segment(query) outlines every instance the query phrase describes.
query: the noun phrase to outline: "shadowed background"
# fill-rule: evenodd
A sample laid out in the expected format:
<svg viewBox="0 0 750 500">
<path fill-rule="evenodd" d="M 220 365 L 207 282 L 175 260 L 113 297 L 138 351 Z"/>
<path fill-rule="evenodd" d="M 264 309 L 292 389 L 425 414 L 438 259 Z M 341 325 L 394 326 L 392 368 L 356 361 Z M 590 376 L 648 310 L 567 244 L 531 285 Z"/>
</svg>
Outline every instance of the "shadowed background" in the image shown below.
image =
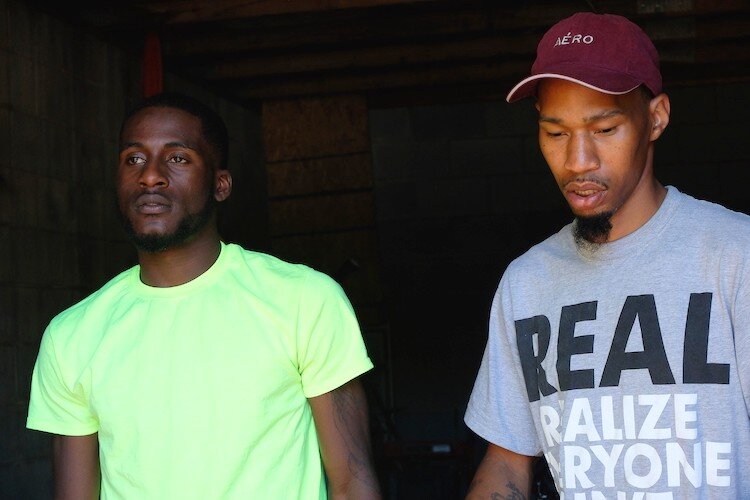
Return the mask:
<svg viewBox="0 0 750 500">
<path fill-rule="evenodd" d="M 681 0 L 518 2 L 407 0 L 189 1 L 27 2 L 0 0 L 0 498 L 47 498 L 51 488 L 48 437 L 24 430 L 31 371 L 43 329 L 53 315 L 85 296 L 135 260 L 135 252 L 124 239 L 114 212 L 113 184 L 118 126 L 126 110 L 141 98 L 141 57 L 146 33 L 158 34 L 163 48 L 166 89 L 189 93 L 218 109 L 227 122 L 231 135 L 230 162 L 236 189 L 220 215 L 223 238 L 328 272 L 342 284 L 354 304 L 377 368 L 366 379 L 372 412 L 373 440 L 383 487 L 388 498 L 460 498 L 485 446 L 464 427 L 462 417 L 486 338 L 487 313 L 494 289 L 508 262 L 567 222 L 571 217 L 538 151 L 533 103 L 504 104 L 504 93 L 529 70 L 538 39 L 552 23 L 578 10 L 625 14 L 647 30 L 661 53 L 665 87 L 672 100 L 672 122 L 656 148 L 656 176 L 688 193 L 749 213 L 750 153 L 746 145 L 743 116 L 750 103 L 750 1 Z"/>
</svg>

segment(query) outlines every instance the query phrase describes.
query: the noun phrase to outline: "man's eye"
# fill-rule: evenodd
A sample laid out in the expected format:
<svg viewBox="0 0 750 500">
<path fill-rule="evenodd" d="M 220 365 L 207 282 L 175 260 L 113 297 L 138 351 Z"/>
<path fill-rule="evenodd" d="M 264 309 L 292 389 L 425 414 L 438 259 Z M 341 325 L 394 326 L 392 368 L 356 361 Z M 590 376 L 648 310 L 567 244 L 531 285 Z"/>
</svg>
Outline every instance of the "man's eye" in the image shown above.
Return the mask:
<svg viewBox="0 0 750 500">
<path fill-rule="evenodd" d="M 179 155 L 175 155 L 169 158 L 169 160 L 170 162 L 175 163 L 187 163 L 187 159 Z"/>
<path fill-rule="evenodd" d="M 565 134 L 562 132 L 555 132 L 547 131 L 546 134 L 549 137 L 554 138 L 561 137 Z"/>
<path fill-rule="evenodd" d="M 606 135 L 610 135 L 615 132 L 616 127 L 611 127 L 607 128 L 601 129 L 596 132 L 599 134 Z"/>
<path fill-rule="evenodd" d="M 145 159 L 137 156 L 127 157 L 126 162 L 127 164 L 132 165 L 141 164 L 145 163 Z"/>
</svg>

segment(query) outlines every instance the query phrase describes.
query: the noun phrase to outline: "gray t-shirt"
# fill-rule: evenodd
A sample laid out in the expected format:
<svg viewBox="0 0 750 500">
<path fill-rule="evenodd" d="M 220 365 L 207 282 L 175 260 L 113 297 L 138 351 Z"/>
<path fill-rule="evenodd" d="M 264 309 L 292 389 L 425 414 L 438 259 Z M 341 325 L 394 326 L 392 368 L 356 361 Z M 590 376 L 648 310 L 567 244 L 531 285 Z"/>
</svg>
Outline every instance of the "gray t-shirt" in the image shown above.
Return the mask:
<svg viewBox="0 0 750 500">
<path fill-rule="evenodd" d="M 557 487 L 565 499 L 622 499 L 750 498 L 750 217 L 688 196 L 671 187 L 659 210 L 645 225 L 624 238 L 602 245 L 594 252 L 576 248 L 570 224 L 510 264 L 501 281 L 492 306 L 488 342 L 465 417 L 470 428 L 490 442 L 523 455 L 546 455 Z"/>
</svg>

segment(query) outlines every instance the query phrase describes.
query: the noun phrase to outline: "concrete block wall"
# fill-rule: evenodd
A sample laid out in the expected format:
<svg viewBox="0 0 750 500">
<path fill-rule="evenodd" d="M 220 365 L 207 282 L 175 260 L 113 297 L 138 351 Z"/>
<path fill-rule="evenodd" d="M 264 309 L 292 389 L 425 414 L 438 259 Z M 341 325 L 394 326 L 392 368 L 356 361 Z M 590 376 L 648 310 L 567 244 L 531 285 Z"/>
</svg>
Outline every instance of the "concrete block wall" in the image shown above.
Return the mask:
<svg viewBox="0 0 750 500">
<path fill-rule="evenodd" d="M 289 261 L 303 263 L 330 275 L 339 281 L 353 304 L 361 325 L 365 328 L 381 324 L 379 278 L 372 184 L 372 173 L 366 101 L 362 96 L 341 95 L 322 98 L 295 99 L 264 102 L 262 107 L 263 139 L 269 198 L 269 228 L 272 254 Z"/>
<path fill-rule="evenodd" d="M 532 103 L 479 102 L 473 103 L 370 111 L 376 216 L 384 293 L 393 340 L 396 419 L 409 439 L 462 439 L 465 431 L 459 415 L 463 414 L 485 343 L 488 313 L 493 293 L 508 262 L 553 233 L 572 218 L 538 149 L 536 115 Z M 750 212 L 750 198 L 744 189 L 750 179 L 750 151 L 742 141 L 741 111 L 750 105 L 750 82 L 667 89 L 672 98 L 672 122 L 656 148 L 656 175 L 664 182 L 701 198 L 713 200 L 737 210 Z M 427 420 L 444 425 L 423 425 Z"/>
<path fill-rule="evenodd" d="M 750 82 L 738 82 L 729 84 L 682 87 L 667 90 L 672 105 L 671 122 L 656 150 L 655 168 L 658 176 L 664 183 L 671 184 L 696 197 L 720 203 L 734 210 L 750 213 L 750 195 L 746 189 L 750 179 L 750 151 L 743 136 L 741 123 L 743 111 L 750 106 Z"/>
<path fill-rule="evenodd" d="M 140 62 L 137 58 L 14 0 L 0 0 L 0 498 L 51 498 L 50 440 L 46 434 L 24 430 L 31 373 L 44 327 L 54 315 L 80 299 L 135 262 L 135 252 L 123 236 L 115 211 L 113 179 L 117 156 L 117 135 L 123 114 L 140 98 Z M 217 107 L 227 120 L 234 149 L 231 160 L 239 182 L 232 205 L 222 214 L 231 220 L 242 220 L 244 224 L 230 224 L 229 239 L 261 247 L 265 242 L 265 182 L 260 167 L 259 114 L 217 97 L 179 79 L 168 76 L 165 87 L 191 93 Z"/>
</svg>

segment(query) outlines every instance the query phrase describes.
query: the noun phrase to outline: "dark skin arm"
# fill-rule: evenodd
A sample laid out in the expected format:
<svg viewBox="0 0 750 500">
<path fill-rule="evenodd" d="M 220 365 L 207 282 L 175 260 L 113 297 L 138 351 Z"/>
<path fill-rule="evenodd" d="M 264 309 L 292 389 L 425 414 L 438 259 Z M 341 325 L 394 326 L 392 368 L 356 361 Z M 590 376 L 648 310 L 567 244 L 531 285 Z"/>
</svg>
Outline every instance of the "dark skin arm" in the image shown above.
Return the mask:
<svg viewBox="0 0 750 500">
<path fill-rule="evenodd" d="M 490 500 L 501 500 L 508 499 L 517 500 L 528 499 L 531 491 L 532 469 L 534 457 L 521 455 L 490 443 L 486 453 L 478 469 L 470 486 L 466 499 L 471 500 L 485 499 Z"/>
<path fill-rule="evenodd" d="M 98 438 L 97 433 L 85 436 L 71 436 L 53 435 L 54 496 L 55 500 L 79 500 L 98 499 L 100 488 L 100 472 Z"/>
<path fill-rule="evenodd" d="M 329 498 L 339 500 L 350 499 L 365 500 L 381 498 L 378 484 L 373 465 L 370 443 L 367 404 L 363 389 L 359 381 L 355 379 L 334 390 L 319 396 L 308 399 L 311 407 L 320 445 L 323 463 L 328 480 Z"/>
</svg>

